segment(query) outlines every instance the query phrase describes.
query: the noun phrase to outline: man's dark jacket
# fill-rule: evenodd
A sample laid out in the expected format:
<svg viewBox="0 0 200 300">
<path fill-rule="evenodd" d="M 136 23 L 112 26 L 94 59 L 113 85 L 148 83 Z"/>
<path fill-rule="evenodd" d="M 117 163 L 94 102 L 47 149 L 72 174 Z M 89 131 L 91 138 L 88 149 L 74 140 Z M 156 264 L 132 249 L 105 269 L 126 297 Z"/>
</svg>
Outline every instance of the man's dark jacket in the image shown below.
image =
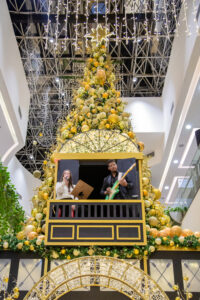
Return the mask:
<svg viewBox="0 0 200 300">
<path fill-rule="evenodd" d="M 128 184 L 127 187 L 122 187 L 124 186 L 119 185 L 119 193 L 116 194 L 114 198 L 115 199 L 128 199 L 130 198 L 129 191 L 130 190 L 133 188 L 133 183 L 126 178 L 125 178 Z M 116 180 L 118 180 L 118 172 L 116 176 L 117 177 L 113 177 L 110 173 L 107 177 L 104 178 L 103 185 L 100 192 L 101 196 L 106 197 L 106 195 L 104 193 L 108 187 L 112 187 Z"/>
</svg>

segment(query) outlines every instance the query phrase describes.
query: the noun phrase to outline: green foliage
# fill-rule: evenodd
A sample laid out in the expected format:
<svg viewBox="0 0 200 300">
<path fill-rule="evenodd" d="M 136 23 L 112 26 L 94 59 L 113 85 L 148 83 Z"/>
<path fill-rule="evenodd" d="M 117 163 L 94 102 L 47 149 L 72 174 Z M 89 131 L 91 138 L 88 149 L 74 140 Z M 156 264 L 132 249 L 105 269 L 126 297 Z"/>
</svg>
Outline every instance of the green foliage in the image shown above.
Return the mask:
<svg viewBox="0 0 200 300">
<path fill-rule="evenodd" d="M 7 172 L 7 168 L 3 166 L 1 162 L 0 163 L 0 234 L 1 236 L 9 233 L 10 234 L 14 234 L 20 231 L 23 223 L 25 219 L 25 213 L 19 203 L 18 198 L 18 194 L 17 194 L 14 186 L 11 182 L 9 173 Z"/>
<path fill-rule="evenodd" d="M 170 215 L 170 212 L 182 212 L 183 215 L 187 212 L 188 208 L 186 207 L 181 208 L 183 207 L 176 207 L 174 208 L 170 207 L 164 211 L 166 215 Z"/>
</svg>

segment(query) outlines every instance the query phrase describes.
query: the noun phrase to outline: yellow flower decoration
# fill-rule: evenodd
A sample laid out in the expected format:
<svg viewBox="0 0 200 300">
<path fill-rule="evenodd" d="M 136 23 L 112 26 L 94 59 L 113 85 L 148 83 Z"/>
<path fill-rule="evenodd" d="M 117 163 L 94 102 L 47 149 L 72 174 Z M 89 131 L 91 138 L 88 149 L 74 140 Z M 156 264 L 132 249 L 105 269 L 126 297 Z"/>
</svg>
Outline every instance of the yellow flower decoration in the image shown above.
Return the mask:
<svg viewBox="0 0 200 300">
<path fill-rule="evenodd" d="M 88 250 L 88 254 L 91 256 L 94 254 L 94 250 L 91 248 Z"/>
<path fill-rule="evenodd" d="M 63 248 L 60 252 L 62 252 L 60 253 L 64 255 L 66 252 L 65 248 L 64 250 Z"/>
<path fill-rule="evenodd" d="M 35 249 L 33 245 L 30 245 L 30 250 L 32 251 L 36 250 Z"/>
</svg>

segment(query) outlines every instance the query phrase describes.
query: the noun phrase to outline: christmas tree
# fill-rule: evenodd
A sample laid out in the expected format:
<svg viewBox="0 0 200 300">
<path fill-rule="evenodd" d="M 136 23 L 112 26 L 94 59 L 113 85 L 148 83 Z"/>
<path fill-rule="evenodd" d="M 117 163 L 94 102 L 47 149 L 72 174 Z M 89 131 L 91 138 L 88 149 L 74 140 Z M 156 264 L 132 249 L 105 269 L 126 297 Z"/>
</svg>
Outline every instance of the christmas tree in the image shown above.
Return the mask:
<svg viewBox="0 0 200 300">
<path fill-rule="evenodd" d="M 151 172 L 148 166 L 147 158 L 144 157 L 142 168 L 143 199 L 144 199 L 146 213 L 147 245 L 143 246 L 123 247 L 97 247 L 93 248 L 81 247 L 77 249 L 72 247 L 68 248 L 46 248 L 44 245 L 45 222 L 47 210 L 47 201 L 53 199 L 55 166 L 54 153 L 83 152 L 96 152 L 103 151 L 103 147 L 95 146 L 99 141 L 99 136 L 103 141 L 103 145 L 109 145 L 107 152 L 142 152 L 144 148 L 144 144 L 137 141 L 136 136 L 132 129 L 130 119 L 130 114 L 124 111 L 125 104 L 120 97 L 120 92 L 116 90 L 115 86 L 116 82 L 113 70 L 113 64 L 106 48 L 108 34 L 107 30 L 98 25 L 96 30 L 92 30 L 91 36 L 91 54 L 86 63 L 83 80 L 80 81 L 80 88 L 74 92 L 70 113 L 60 123 L 58 127 L 56 144 L 52 146 L 46 160 L 43 163 L 44 174 L 42 183 L 37 192 L 32 199 L 33 204 L 32 217 L 27 220 L 22 231 L 18 232 L 17 237 L 17 241 L 13 242 L 12 249 L 21 249 L 24 251 L 34 251 L 51 258 L 69 259 L 74 257 L 88 255 L 104 255 L 125 258 L 140 258 L 153 252 L 159 244 L 170 246 L 176 245 L 182 247 L 188 246 L 193 247 L 200 245 L 200 233 L 194 234 L 189 230 L 183 230 L 178 226 L 171 227 L 172 223 L 170 217 L 165 213 L 163 205 L 160 202 L 161 192 L 151 185 Z M 88 138 L 89 133 L 95 150 L 87 146 Z M 4 244 L 2 240 L 0 247 Z"/>
</svg>

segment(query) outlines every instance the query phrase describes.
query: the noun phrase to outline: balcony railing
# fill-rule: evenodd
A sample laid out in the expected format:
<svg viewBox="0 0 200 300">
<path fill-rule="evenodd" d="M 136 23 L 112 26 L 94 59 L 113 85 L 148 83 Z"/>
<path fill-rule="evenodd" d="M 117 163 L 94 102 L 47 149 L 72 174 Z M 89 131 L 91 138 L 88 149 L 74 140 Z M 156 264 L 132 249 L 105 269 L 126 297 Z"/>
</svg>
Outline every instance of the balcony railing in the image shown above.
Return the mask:
<svg viewBox="0 0 200 300">
<path fill-rule="evenodd" d="M 46 224 L 46 245 L 126 245 L 131 245 L 135 244 L 142 245 L 146 244 L 146 236 L 145 221 L 144 204 L 142 200 L 71 200 L 61 200 L 53 201 L 54 200 L 48 202 L 48 212 Z"/>
</svg>

